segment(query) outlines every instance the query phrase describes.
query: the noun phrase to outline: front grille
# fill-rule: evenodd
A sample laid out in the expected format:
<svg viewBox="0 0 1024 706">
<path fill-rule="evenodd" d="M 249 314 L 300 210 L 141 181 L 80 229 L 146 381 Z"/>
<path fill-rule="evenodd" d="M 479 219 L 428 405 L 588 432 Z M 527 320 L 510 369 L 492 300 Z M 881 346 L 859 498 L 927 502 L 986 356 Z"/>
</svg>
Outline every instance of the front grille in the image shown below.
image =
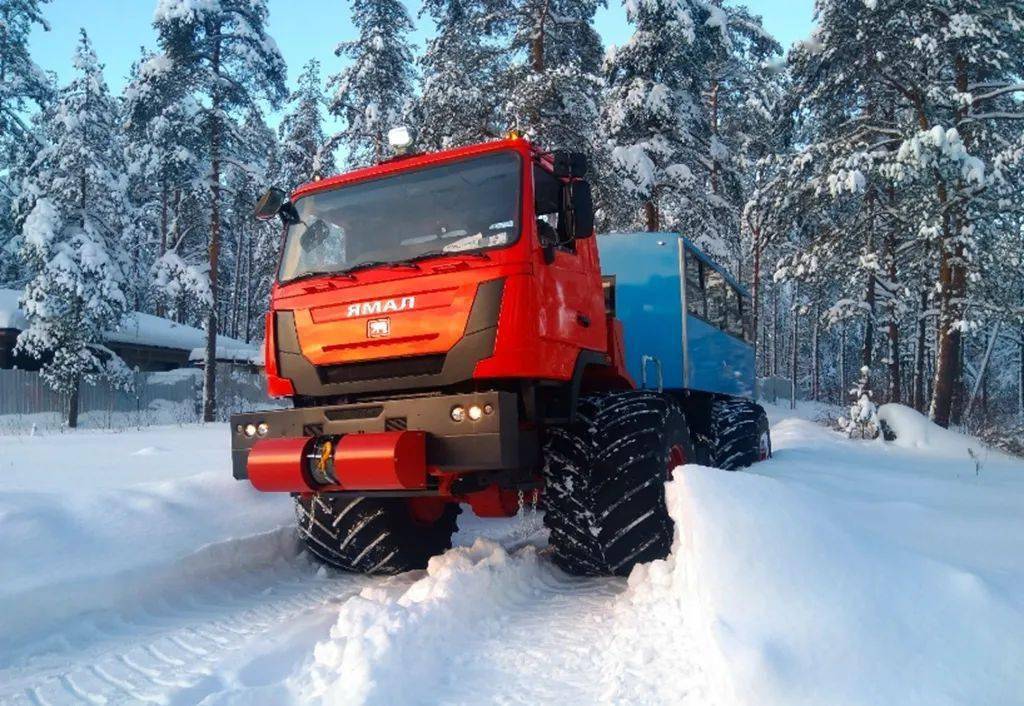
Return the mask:
<svg viewBox="0 0 1024 706">
<path fill-rule="evenodd" d="M 396 378 L 425 375 L 435 375 L 441 373 L 445 362 L 445 354 L 420 356 L 319 367 L 317 371 L 322 383 L 342 383 L 381 379 Z"/>
</svg>

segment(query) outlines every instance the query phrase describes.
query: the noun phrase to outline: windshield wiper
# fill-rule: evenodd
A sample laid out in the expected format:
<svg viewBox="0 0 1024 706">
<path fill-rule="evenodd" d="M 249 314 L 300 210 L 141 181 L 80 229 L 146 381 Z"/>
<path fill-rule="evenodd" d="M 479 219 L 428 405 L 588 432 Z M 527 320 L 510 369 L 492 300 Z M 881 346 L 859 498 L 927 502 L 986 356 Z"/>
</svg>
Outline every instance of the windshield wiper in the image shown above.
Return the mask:
<svg viewBox="0 0 1024 706">
<path fill-rule="evenodd" d="M 466 257 L 484 260 L 492 260 L 491 256 L 487 253 L 483 251 L 468 251 L 435 251 L 416 256 L 408 260 L 408 263 L 433 257 Z"/>
<path fill-rule="evenodd" d="M 420 269 L 419 265 L 413 262 L 415 258 L 411 259 L 396 261 L 371 261 L 357 264 L 344 270 L 345 274 L 360 270 L 376 267 L 404 267 L 412 269 Z"/>
<path fill-rule="evenodd" d="M 285 285 L 304 280 L 321 277 L 343 277 L 352 280 L 357 279 L 346 271 L 310 271 L 298 275 L 284 282 Z"/>
</svg>

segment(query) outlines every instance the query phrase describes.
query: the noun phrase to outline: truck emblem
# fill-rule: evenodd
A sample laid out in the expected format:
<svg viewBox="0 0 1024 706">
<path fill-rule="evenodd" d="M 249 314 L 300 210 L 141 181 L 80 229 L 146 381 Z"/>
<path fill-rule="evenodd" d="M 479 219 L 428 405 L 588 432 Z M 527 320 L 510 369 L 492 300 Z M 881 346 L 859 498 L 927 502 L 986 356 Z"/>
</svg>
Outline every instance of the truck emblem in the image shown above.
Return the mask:
<svg viewBox="0 0 1024 706">
<path fill-rule="evenodd" d="M 385 317 L 380 319 L 370 319 L 367 323 L 367 337 L 372 338 L 385 337 L 390 335 L 390 318 Z"/>
<path fill-rule="evenodd" d="M 348 306 L 346 314 L 347 317 L 372 316 L 370 315 L 409 310 L 415 308 L 415 297 L 410 296 L 396 299 L 381 300 L 357 303 Z"/>
</svg>

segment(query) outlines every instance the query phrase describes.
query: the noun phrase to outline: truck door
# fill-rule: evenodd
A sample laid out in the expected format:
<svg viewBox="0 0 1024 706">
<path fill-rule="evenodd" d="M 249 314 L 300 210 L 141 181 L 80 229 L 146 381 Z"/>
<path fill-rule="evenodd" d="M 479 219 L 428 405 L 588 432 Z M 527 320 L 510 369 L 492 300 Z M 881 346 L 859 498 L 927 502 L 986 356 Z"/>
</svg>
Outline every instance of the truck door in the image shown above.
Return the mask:
<svg viewBox="0 0 1024 706">
<path fill-rule="evenodd" d="M 593 239 L 561 244 L 549 248 L 545 264 L 538 269 L 541 300 L 539 304 L 541 338 L 571 352 L 582 348 L 602 351 L 606 345 L 606 329 L 603 294 L 596 252 Z M 535 165 L 533 169 L 537 236 L 542 246 L 557 241 L 558 216 L 561 202 L 562 182 L 542 167 Z"/>
</svg>

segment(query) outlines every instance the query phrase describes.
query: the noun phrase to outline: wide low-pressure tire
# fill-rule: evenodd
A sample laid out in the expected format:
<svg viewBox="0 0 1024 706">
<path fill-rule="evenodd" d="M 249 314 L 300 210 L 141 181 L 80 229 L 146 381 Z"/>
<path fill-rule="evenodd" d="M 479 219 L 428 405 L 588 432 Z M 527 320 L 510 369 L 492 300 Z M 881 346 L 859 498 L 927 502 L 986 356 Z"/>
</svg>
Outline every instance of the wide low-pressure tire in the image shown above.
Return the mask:
<svg viewBox="0 0 1024 706">
<path fill-rule="evenodd" d="M 323 562 L 348 571 L 369 574 L 388 575 L 426 567 L 429 558 L 450 549 L 452 536 L 456 529 L 459 506 L 453 503 L 444 505 L 439 514 L 428 521 L 414 515 L 407 500 L 401 499 L 348 498 L 325 495 L 312 495 L 296 497 L 296 510 L 299 533 L 310 553 Z"/>
<path fill-rule="evenodd" d="M 545 523 L 549 529 L 554 562 L 568 573 L 579 575 L 627 575 L 636 564 L 666 557 L 671 547 L 674 528 L 665 503 L 665 483 L 674 467 L 693 459 L 689 432 L 681 406 L 669 395 L 642 390 L 581 397 L 575 424 L 548 429 L 545 445 Z"/>
<path fill-rule="evenodd" d="M 710 448 L 711 466 L 727 470 L 737 470 L 771 457 L 772 450 L 768 419 L 764 409 L 753 401 L 742 398 L 722 398 L 714 401 L 711 410 L 710 431 L 711 443 Z"/>
</svg>

